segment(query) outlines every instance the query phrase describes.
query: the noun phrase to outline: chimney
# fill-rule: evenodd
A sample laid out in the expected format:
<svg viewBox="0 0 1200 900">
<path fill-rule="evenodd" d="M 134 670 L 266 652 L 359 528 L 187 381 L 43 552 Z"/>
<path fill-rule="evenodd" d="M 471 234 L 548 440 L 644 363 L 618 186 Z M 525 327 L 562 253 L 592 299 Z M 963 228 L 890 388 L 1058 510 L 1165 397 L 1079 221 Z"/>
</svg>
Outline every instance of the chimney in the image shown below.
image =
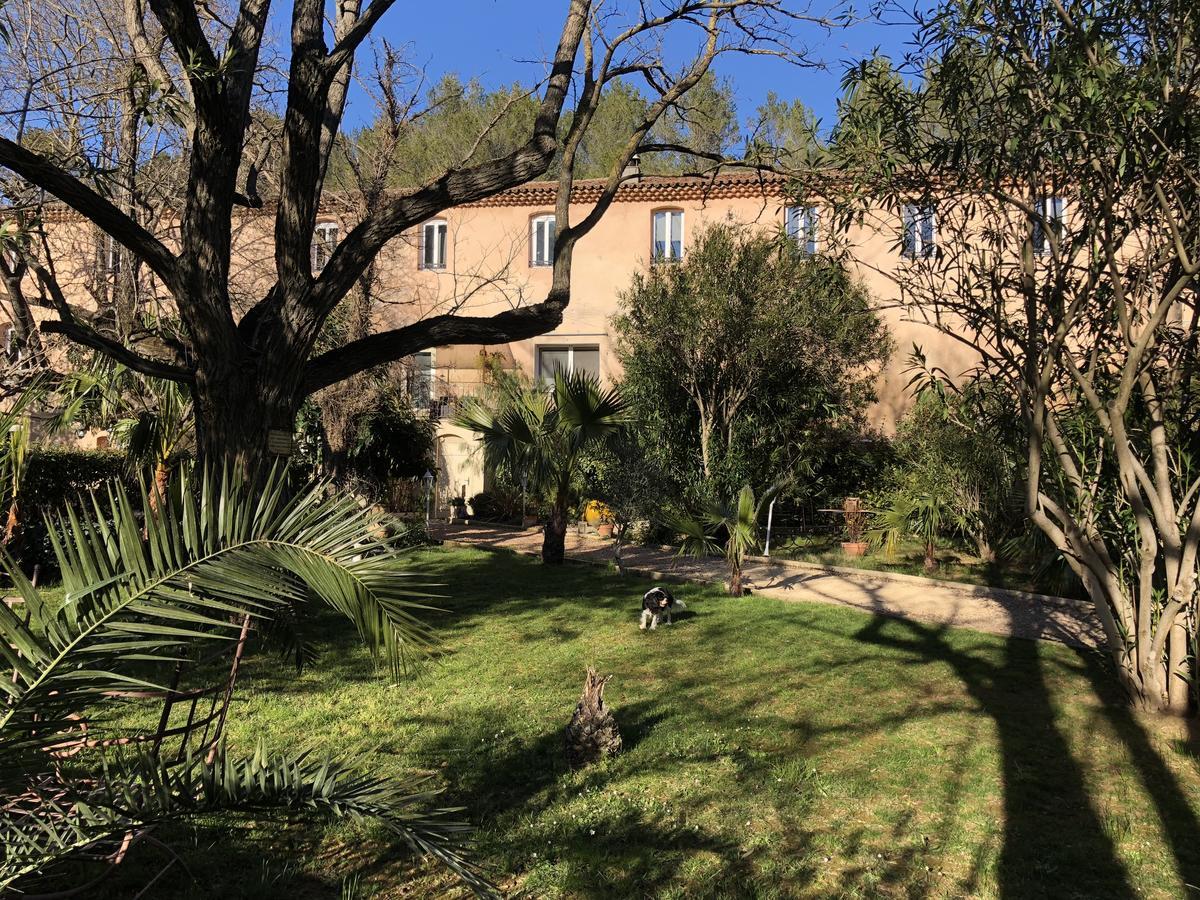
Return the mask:
<svg viewBox="0 0 1200 900">
<path fill-rule="evenodd" d="M 622 181 L 629 181 L 640 182 L 641 175 L 640 158 L 639 154 L 634 154 L 624 168 L 622 172 Z"/>
</svg>

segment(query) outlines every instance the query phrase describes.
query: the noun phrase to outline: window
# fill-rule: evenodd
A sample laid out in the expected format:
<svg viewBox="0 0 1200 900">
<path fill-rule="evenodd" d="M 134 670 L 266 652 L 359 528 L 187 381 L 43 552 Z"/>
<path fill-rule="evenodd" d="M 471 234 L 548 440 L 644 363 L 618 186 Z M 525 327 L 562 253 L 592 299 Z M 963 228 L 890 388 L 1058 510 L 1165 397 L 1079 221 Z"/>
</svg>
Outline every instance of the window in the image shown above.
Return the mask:
<svg viewBox="0 0 1200 900">
<path fill-rule="evenodd" d="M 906 204 L 903 208 L 903 225 L 904 229 L 902 255 L 912 259 L 935 257 L 937 251 L 935 210 L 933 204 Z"/>
<path fill-rule="evenodd" d="M 311 254 L 312 268 L 314 272 L 321 272 L 332 255 L 338 241 L 339 230 L 337 223 L 321 223 L 316 225 L 311 246 Z"/>
<path fill-rule="evenodd" d="M 413 408 L 418 409 L 428 408 L 432 399 L 433 377 L 433 355 L 431 350 L 414 354 L 408 359 L 406 367 L 406 388 Z"/>
<path fill-rule="evenodd" d="M 818 247 L 818 240 L 817 235 L 819 212 L 816 206 L 793 206 L 786 209 L 785 225 L 788 236 L 795 240 L 805 252 L 810 255 L 816 254 Z"/>
<path fill-rule="evenodd" d="M 549 266 L 553 264 L 556 229 L 556 221 L 554 215 L 543 215 L 534 218 L 531 223 L 530 266 Z"/>
<path fill-rule="evenodd" d="M 600 355 L 598 346 L 544 346 L 538 348 L 537 367 L 539 380 L 548 386 L 553 385 L 556 373 L 561 372 L 565 374 L 576 372 L 584 372 L 598 378 L 600 374 Z"/>
<path fill-rule="evenodd" d="M 109 275 L 116 276 L 121 271 L 122 260 L 124 249 L 111 235 L 105 235 L 104 254 L 104 260 L 105 272 Z"/>
<path fill-rule="evenodd" d="M 656 260 L 681 260 L 683 255 L 683 210 L 660 210 L 653 214 L 652 258 Z"/>
<path fill-rule="evenodd" d="M 447 223 L 443 220 L 431 220 L 422 226 L 420 234 L 420 268 L 427 269 L 445 269 L 446 263 Z"/>
<path fill-rule="evenodd" d="M 1032 222 L 1033 231 L 1032 240 L 1034 253 L 1038 255 L 1049 255 L 1051 251 L 1051 244 L 1046 231 L 1046 225 L 1050 228 L 1056 238 L 1061 238 L 1063 230 L 1064 202 L 1062 198 L 1054 197 L 1044 197 L 1037 200 L 1035 205 L 1037 213 Z"/>
</svg>

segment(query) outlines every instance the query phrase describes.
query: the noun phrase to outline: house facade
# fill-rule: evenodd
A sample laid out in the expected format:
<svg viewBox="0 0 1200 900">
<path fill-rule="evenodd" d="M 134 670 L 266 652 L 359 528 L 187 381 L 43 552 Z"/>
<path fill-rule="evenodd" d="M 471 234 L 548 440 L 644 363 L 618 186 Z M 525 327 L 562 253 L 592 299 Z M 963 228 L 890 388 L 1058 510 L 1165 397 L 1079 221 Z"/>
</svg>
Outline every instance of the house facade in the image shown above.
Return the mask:
<svg viewBox="0 0 1200 900">
<path fill-rule="evenodd" d="M 586 370 L 609 382 L 621 375 L 611 322 L 635 273 L 656 262 L 685 259 L 691 242 L 708 224 L 727 223 L 765 231 L 785 231 L 812 253 L 830 249 L 827 216 L 819 200 L 799 201 L 789 197 L 786 180 L 753 172 L 736 172 L 707 177 L 631 176 L 601 220 L 577 245 L 573 256 L 571 298 L 561 324 L 549 334 L 505 345 L 434 347 L 405 361 L 415 407 L 438 422 L 438 506 L 444 509 L 452 496 L 470 497 L 484 488 L 484 476 L 473 436 L 452 425 L 456 401 L 481 390 L 486 363 L 521 370 L 535 378 L 550 378 L 555 370 Z M 555 233 L 555 182 L 529 183 L 474 203 L 452 208 L 389 243 L 376 261 L 377 281 L 373 327 L 386 330 L 428 316 L 450 313 L 484 316 L 544 299 L 550 287 Z M 910 402 L 904 370 L 911 345 L 920 344 L 930 364 L 956 375 L 975 364 L 969 350 L 913 315 L 899 301 L 902 270 L 936 255 L 940 235 L 936 209 L 913 204 L 895 212 L 879 209 L 837 236 L 837 249 L 872 295 L 898 349 L 880 377 L 870 424 L 889 434 Z M 104 237 L 67 210 L 47 215 L 59 278 L 72 300 L 85 304 L 118 280 L 124 262 L 117 247 L 105 253 Z M 273 220 L 268 210 L 244 210 L 234 224 L 230 295 L 248 309 L 274 278 Z M 357 218 L 352 204 L 331 204 L 319 218 L 312 244 L 312 268 L 320 270 Z M 600 195 L 600 181 L 578 181 L 571 197 L 572 220 L 584 217 Z M 156 288 L 152 279 L 137 287 L 153 305 Z M 171 224 L 154 229 L 172 245 Z"/>
<path fill-rule="evenodd" d="M 409 360 L 412 395 L 438 422 L 439 448 L 438 501 L 443 510 L 452 496 L 470 497 L 484 488 L 484 476 L 473 436 L 451 424 L 455 401 L 479 391 L 486 361 L 521 370 L 537 379 L 550 378 L 556 369 L 589 371 L 607 382 L 621 375 L 611 321 L 635 273 L 658 261 L 684 259 L 694 236 L 713 223 L 729 223 L 766 231 L 784 231 L 814 253 L 828 248 L 821 203 L 789 200 L 785 180 L 740 172 L 709 178 L 648 176 L 627 181 L 598 225 L 578 242 L 573 258 L 571 299 L 560 325 L 547 335 L 503 345 L 433 348 Z M 551 284 L 554 233 L 555 183 L 530 183 L 475 203 L 449 210 L 390 247 L 382 263 L 384 291 L 396 290 L 399 303 L 382 305 L 378 327 L 395 327 L 420 316 L 448 313 L 487 315 L 544 298 Z M 911 401 L 907 390 L 906 357 L 914 342 L 922 347 L 930 363 L 954 374 L 970 369 L 975 362 L 969 351 L 900 306 L 897 269 L 935 255 L 939 237 L 935 210 L 912 205 L 892 214 L 880 209 L 836 239 L 858 278 L 866 285 L 894 339 L 897 352 L 880 377 L 869 422 L 889 434 Z M 572 221 L 584 217 L 599 194 L 600 182 L 579 182 L 572 196 Z M 328 226 L 351 225 L 330 217 Z"/>
</svg>

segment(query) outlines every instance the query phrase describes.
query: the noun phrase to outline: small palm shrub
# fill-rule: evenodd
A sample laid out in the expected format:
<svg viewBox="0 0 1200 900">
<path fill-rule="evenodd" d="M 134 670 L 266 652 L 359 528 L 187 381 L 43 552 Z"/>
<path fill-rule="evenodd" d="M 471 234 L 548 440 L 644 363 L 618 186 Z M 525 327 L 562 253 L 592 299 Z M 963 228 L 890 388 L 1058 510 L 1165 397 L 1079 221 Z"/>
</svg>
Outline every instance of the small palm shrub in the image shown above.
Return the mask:
<svg viewBox="0 0 1200 900">
<path fill-rule="evenodd" d="M 670 523 L 673 529 L 684 536 L 681 553 L 696 556 L 721 554 L 725 556 L 728 572 L 728 591 L 731 596 L 739 597 L 744 595 L 743 573 L 746 556 L 759 547 L 758 522 L 764 507 L 776 493 L 775 489 L 769 490 L 757 502 L 752 488 L 747 484 L 731 502 L 712 501 L 697 514 L 676 516 Z"/>
</svg>

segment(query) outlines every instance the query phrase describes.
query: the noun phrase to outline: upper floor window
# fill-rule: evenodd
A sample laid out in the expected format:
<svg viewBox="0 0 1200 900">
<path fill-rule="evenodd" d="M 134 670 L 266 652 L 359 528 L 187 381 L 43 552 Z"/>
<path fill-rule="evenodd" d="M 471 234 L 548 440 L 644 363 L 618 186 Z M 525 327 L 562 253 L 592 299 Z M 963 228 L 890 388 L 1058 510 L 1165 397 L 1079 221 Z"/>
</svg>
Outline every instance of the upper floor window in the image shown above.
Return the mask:
<svg viewBox="0 0 1200 900">
<path fill-rule="evenodd" d="M 816 254 L 818 247 L 818 236 L 817 232 L 819 213 L 818 208 L 814 206 L 791 206 L 786 209 L 785 225 L 787 234 L 809 255 Z"/>
<path fill-rule="evenodd" d="M 680 260 L 683 256 L 683 220 L 684 215 L 682 210 L 660 210 L 653 213 L 652 257 L 656 260 Z"/>
<path fill-rule="evenodd" d="M 530 260 L 531 266 L 549 266 L 553 264 L 556 229 L 556 220 L 554 215 L 542 215 L 534 218 L 531 223 Z"/>
<path fill-rule="evenodd" d="M 584 372 L 598 378 L 600 373 L 600 357 L 599 346 L 544 346 L 538 348 L 537 363 L 538 379 L 545 384 L 552 387 L 556 373 L 569 374 L 575 372 Z"/>
<path fill-rule="evenodd" d="M 315 226 L 311 250 L 311 261 L 313 272 L 321 272 L 332 255 L 338 241 L 339 229 L 337 223 L 320 223 Z"/>
<path fill-rule="evenodd" d="M 937 251 L 936 220 L 935 209 L 932 204 L 905 204 L 903 208 L 903 242 L 902 255 L 910 259 L 931 258 L 935 256 Z"/>
<path fill-rule="evenodd" d="M 1058 197 L 1043 197 L 1036 200 L 1036 214 L 1033 219 L 1032 225 L 1033 229 L 1032 240 L 1034 253 L 1040 255 L 1048 255 L 1051 251 L 1051 241 L 1047 232 L 1047 226 L 1055 239 L 1061 238 L 1063 232 L 1064 200 Z"/>
<path fill-rule="evenodd" d="M 447 224 L 444 220 L 432 220 L 423 224 L 420 233 L 420 250 L 419 254 L 420 268 L 427 269 L 441 269 L 446 268 Z"/>
</svg>

